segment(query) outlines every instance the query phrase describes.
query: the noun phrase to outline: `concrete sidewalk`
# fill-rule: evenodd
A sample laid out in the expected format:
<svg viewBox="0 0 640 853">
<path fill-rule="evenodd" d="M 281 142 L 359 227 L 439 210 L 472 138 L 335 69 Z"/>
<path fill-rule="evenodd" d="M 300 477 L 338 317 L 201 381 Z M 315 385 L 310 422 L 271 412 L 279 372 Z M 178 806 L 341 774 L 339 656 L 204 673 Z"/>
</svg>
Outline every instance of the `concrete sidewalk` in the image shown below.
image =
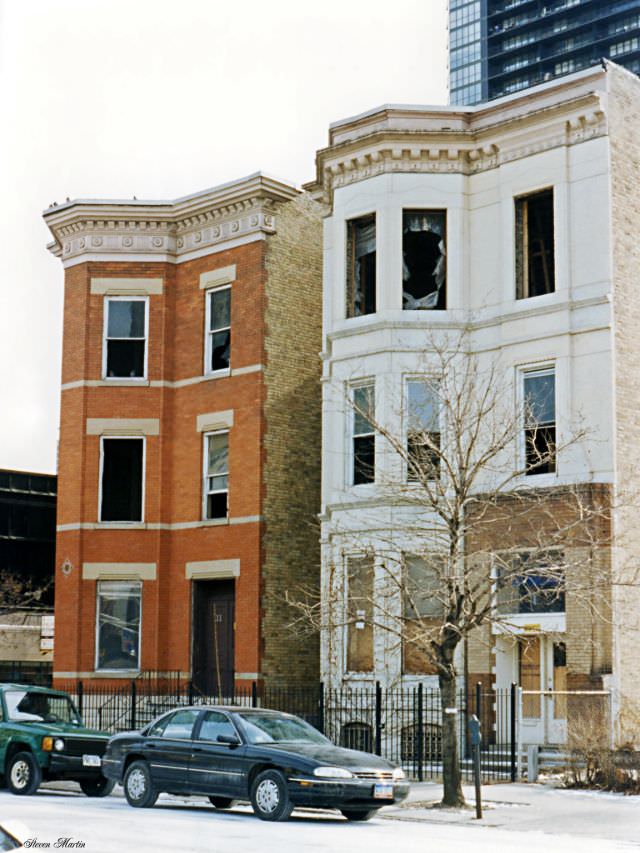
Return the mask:
<svg viewBox="0 0 640 853">
<path fill-rule="evenodd" d="M 553 784 L 521 784 L 517 783 L 486 785 L 482 788 L 483 818 L 479 820 L 475 818 L 475 794 L 472 786 L 463 786 L 464 794 L 468 804 L 467 809 L 443 809 L 438 807 L 442 794 L 442 785 L 430 783 L 412 783 L 410 797 L 401 807 L 386 807 L 379 814 L 388 820 L 415 821 L 465 825 L 471 827 L 489 826 L 515 831 L 534 831 L 557 835 L 598 838 L 631 842 L 640 847 L 640 797 L 605 792 L 563 789 Z"/>
</svg>

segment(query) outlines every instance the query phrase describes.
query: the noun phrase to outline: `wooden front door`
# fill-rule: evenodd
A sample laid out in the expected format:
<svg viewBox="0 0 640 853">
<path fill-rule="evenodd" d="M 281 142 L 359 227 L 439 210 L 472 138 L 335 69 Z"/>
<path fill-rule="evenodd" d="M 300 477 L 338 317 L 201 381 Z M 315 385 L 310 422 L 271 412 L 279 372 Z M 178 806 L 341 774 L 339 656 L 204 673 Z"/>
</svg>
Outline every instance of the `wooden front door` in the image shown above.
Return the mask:
<svg viewBox="0 0 640 853">
<path fill-rule="evenodd" d="M 232 696 L 234 685 L 234 640 L 235 600 L 234 581 L 194 581 L 193 626 L 193 681 L 196 688 L 207 696 L 212 696 L 219 699 Z"/>
</svg>

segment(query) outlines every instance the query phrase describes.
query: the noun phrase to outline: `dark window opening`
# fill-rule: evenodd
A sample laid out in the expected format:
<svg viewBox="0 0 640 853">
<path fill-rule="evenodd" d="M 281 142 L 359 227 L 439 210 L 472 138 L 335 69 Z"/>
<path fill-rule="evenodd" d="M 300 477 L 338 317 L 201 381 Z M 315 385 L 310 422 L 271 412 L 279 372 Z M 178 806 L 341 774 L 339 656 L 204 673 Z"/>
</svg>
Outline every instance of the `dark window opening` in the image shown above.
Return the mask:
<svg viewBox="0 0 640 853">
<path fill-rule="evenodd" d="M 119 300 L 111 299 L 107 301 L 106 376 L 110 378 L 143 378 L 145 374 L 145 318 L 146 302 L 142 300 Z"/>
<path fill-rule="evenodd" d="M 227 287 L 209 293 L 209 314 L 208 345 L 209 349 L 208 366 L 210 371 L 227 370 L 230 366 L 231 314 L 231 289 Z"/>
<path fill-rule="evenodd" d="M 369 314 L 376 312 L 376 221 L 374 215 L 348 221 L 347 226 L 347 317 L 352 317 Z"/>
<path fill-rule="evenodd" d="M 101 516 L 100 521 L 142 521 L 143 467 L 143 439 L 110 439 L 104 438 L 102 446 L 103 454 Z"/>
<path fill-rule="evenodd" d="M 367 385 L 354 388 L 353 393 L 353 485 L 375 482 L 375 433 L 372 421 L 374 417 L 375 403 L 374 385 Z"/>
<path fill-rule="evenodd" d="M 414 380 L 407 382 L 408 414 L 407 447 L 407 478 L 410 483 L 438 479 L 440 471 L 440 439 L 439 412 L 440 406 L 437 383 L 430 381 Z"/>
<path fill-rule="evenodd" d="M 205 485 L 206 501 L 206 519 L 225 519 L 228 514 L 229 447 L 228 442 L 229 432 L 220 432 L 207 435 L 206 440 L 207 468 Z"/>
<path fill-rule="evenodd" d="M 403 309 L 408 310 L 446 310 L 446 211 L 404 211 L 403 216 Z"/>
<path fill-rule="evenodd" d="M 524 434 L 525 448 L 525 473 L 527 476 L 556 472 L 555 375 L 551 370 L 524 375 L 525 424 Z"/>
<path fill-rule="evenodd" d="M 554 292 L 555 287 L 553 189 L 548 189 L 529 196 L 520 197 L 515 200 L 516 230 L 516 298 L 520 299 L 532 297 Z"/>
<path fill-rule="evenodd" d="M 341 730 L 340 741 L 341 746 L 347 748 L 371 753 L 373 749 L 373 733 L 370 725 L 362 722 L 350 722 L 343 725 Z"/>
</svg>

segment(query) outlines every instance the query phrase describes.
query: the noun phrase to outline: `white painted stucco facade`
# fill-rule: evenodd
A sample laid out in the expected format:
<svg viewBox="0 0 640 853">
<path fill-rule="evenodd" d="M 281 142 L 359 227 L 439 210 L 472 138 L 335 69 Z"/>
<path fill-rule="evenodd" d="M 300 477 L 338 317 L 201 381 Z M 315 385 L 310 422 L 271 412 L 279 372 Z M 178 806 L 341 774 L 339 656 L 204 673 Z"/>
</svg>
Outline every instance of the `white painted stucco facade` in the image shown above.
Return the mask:
<svg viewBox="0 0 640 853">
<path fill-rule="evenodd" d="M 328 205 L 324 231 L 323 505 L 322 510 L 323 592 L 336 606 L 346 594 L 345 558 L 385 539 L 388 529 L 401 529 L 412 509 L 395 507 L 385 496 L 385 483 L 404 478 L 401 461 L 380 435 L 376 436 L 376 482 L 352 485 L 352 410 L 347 401 L 350 387 L 366 379 L 375 383 L 375 418 L 395 435 L 403 435 L 405 378 L 429 374 L 428 339 L 467 328 L 472 349 L 481 359 L 497 361 L 513 381 L 510 390 L 514 412 L 522 405 L 522 370 L 541 367 L 555 368 L 557 444 L 584 428 L 586 436 L 559 453 L 556 473 L 527 478 L 537 487 L 593 482 L 616 485 L 616 362 L 614 341 L 611 158 L 607 105 L 613 85 L 627 86 L 628 73 L 610 65 L 606 71 L 598 67 L 477 108 L 383 107 L 331 126 L 329 146 L 318 153 L 316 182 L 309 188 Z M 415 209 L 446 210 L 447 310 L 409 311 L 402 308 L 402 212 Z M 553 186 L 555 234 L 555 292 L 527 299 L 516 299 L 514 198 Z M 376 313 L 346 318 L 347 221 L 375 213 L 377 237 Z M 347 672 L 344 627 L 324 636 L 322 670 L 326 682 L 408 684 L 414 677 L 402 676 L 400 648 L 382 631 L 374 632 L 375 666 L 369 673 Z M 500 662 L 501 637 L 495 637 L 493 677 L 508 684 L 513 677 L 511 663 Z M 542 616 L 540 628 L 561 637 L 566 629 L 562 618 Z M 605 683 L 620 688 L 616 667 Z M 614 658 L 620 660 L 622 639 L 616 634 Z M 515 460 L 522 449 L 516 444 L 507 451 Z M 402 548 L 411 553 L 410 540 Z"/>
</svg>

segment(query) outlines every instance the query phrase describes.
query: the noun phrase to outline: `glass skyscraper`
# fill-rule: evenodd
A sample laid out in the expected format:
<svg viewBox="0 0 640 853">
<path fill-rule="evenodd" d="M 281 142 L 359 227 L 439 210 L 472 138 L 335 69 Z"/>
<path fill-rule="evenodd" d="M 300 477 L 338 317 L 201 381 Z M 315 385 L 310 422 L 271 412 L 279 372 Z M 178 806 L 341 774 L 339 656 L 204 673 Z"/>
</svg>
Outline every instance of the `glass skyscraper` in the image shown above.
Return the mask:
<svg viewBox="0 0 640 853">
<path fill-rule="evenodd" d="M 640 72 L 640 0 L 449 0 L 450 104 L 472 104 L 493 99 L 596 64 L 602 58 L 609 58 L 636 73 Z"/>
</svg>

